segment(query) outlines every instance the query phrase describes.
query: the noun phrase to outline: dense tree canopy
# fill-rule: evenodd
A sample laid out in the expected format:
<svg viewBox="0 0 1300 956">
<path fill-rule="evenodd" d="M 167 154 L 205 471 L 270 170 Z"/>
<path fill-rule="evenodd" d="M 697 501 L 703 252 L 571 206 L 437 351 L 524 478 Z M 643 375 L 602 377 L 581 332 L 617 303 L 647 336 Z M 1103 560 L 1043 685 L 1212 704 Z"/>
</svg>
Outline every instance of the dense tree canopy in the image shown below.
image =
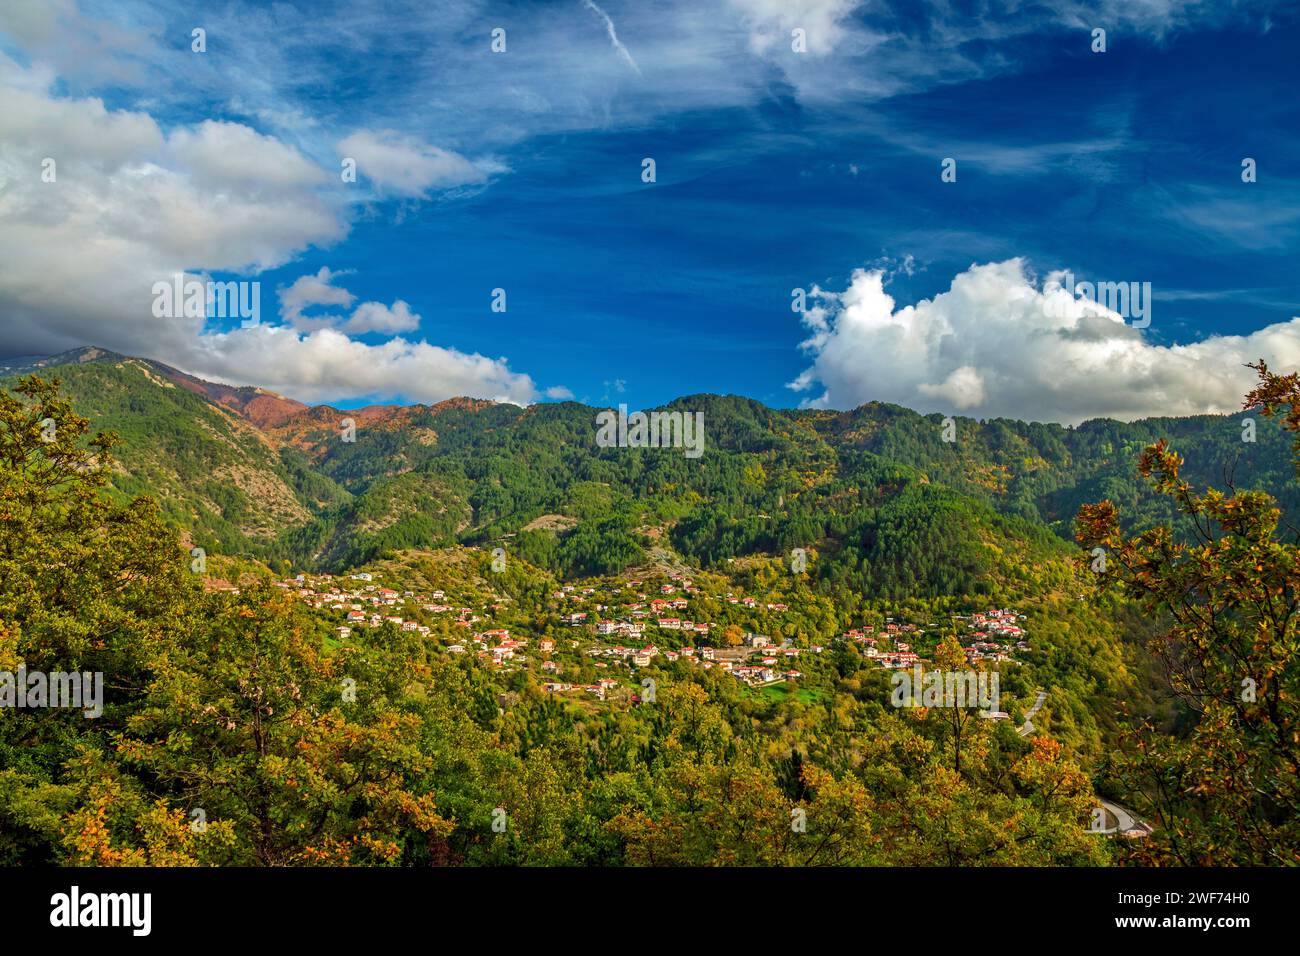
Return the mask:
<svg viewBox="0 0 1300 956">
<path fill-rule="evenodd" d="M 749 693 L 721 671 L 654 668 L 661 686 L 655 700 L 581 708 L 540 691 L 526 671 L 507 679 L 472 656 L 447 655 L 439 643 L 388 625 L 335 641 L 329 625 L 277 589 L 249 581 L 237 591 L 207 591 L 151 499 L 116 500 L 105 492 L 114 437 L 94 437 L 52 383 L 31 379 L 0 402 L 0 668 L 101 671 L 107 680 L 103 716 L 49 709 L 0 711 L 0 826 L 6 863 L 435 865 L 453 863 L 572 864 L 1038 864 L 1104 862 L 1109 847 L 1084 831 L 1092 790 L 1067 748 L 1050 740 L 1025 740 L 1006 724 L 966 718 L 957 729 L 939 713 L 888 709 L 878 673 L 849 657 L 843 670 L 810 662 L 808 700 L 793 686 L 784 700 Z M 518 560 L 496 585 L 520 604 L 545 602 L 554 586 Z M 627 524 L 596 522 L 589 533 L 600 539 L 631 533 Z M 571 559 L 580 563 L 602 550 L 574 545 Z"/>
<path fill-rule="evenodd" d="M 1300 545 L 1294 528 L 1279 529 L 1280 512 L 1272 497 L 1260 491 L 1197 491 L 1182 475 L 1183 459 L 1161 440 L 1143 452 L 1139 469 L 1157 491 L 1172 500 L 1194 528 L 1190 540 L 1180 540 L 1165 526 L 1131 536 L 1122 531 L 1115 505 L 1108 501 L 1082 509 L 1079 522 L 1079 541 L 1106 556 L 1104 575 L 1167 623 L 1152 637 L 1150 648 L 1170 677 L 1171 686 L 1190 717 L 1187 732 L 1169 736 L 1145 721 L 1134 733 L 1121 765 L 1138 783 L 1133 789 L 1160 825 L 1143 858 L 1201 865 L 1295 864 L 1300 861 L 1300 649 L 1295 615 L 1300 605 Z M 1246 406 L 1273 418 L 1285 410 L 1284 427 L 1300 437 L 1300 377 L 1276 375 L 1259 363 L 1260 385 L 1246 398 Z"/>
</svg>

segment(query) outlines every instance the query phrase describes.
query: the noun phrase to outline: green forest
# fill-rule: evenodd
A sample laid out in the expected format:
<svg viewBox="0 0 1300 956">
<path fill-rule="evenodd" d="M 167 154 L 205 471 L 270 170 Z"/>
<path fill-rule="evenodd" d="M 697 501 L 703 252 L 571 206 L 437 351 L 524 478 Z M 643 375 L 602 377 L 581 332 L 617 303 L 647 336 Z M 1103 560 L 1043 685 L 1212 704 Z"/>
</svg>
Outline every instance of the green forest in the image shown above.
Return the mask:
<svg viewBox="0 0 1300 956">
<path fill-rule="evenodd" d="M 689 396 L 673 406 L 705 413 L 706 453 L 696 461 L 671 450 L 596 447 L 590 407 L 447 403 L 361 424 L 348 442 L 321 409 L 265 425 L 173 381 L 145 361 L 112 356 L 7 379 L 0 393 L 0 671 L 103 672 L 105 712 L 93 720 L 76 710 L 0 708 L 0 861 L 7 865 L 1271 865 L 1300 863 L 1296 637 L 1295 434 L 1300 427 L 1297 379 L 1264 370 L 1241 416 L 1054 425 L 956 419 L 956 441 L 943 441 L 942 419 L 878 404 L 848 412 L 778 411 L 735 397 Z M 797 678 L 761 689 L 686 661 L 661 659 L 620 677 L 621 691 L 595 701 L 547 692 L 543 661 L 589 685 L 601 675 L 563 617 L 578 608 L 596 618 L 633 577 L 674 588 L 671 566 L 694 579 L 689 613 L 717 625 L 699 644 L 726 648 L 757 628 L 801 652 Z M 852 628 L 914 621 L 917 647 L 936 668 L 968 667 L 953 620 L 993 606 L 1021 609 L 1028 649 L 1000 672 L 1008 720 L 984 720 L 968 709 L 890 707 L 888 673 L 840 635 Z M 431 617 L 427 635 L 386 622 L 341 635 L 336 621 L 276 584 L 287 575 L 347 574 L 360 569 L 493 615 L 490 624 L 556 647 L 508 670 L 450 646 L 464 642 L 453 624 Z M 1099 800 L 1120 800 L 1153 825 L 1145 840 L 1107 839 L 1088 829 Z M 1030 735 L 1018 733 L 1039 690 L 1047 692 Z M 752 612 L 727 600 L 734 593 L 758 597 Z M 1258 421 L 1255 442 L 1243 441 L 1242 417 Z M 210 567 L 195 574 L 192 548 L 202 548 Z M 793 550 L 807 552 L 807 569 L 789 570 Z M 509 557 L 503 574 L 491 569 L 493 549 Z"/>
</svg>

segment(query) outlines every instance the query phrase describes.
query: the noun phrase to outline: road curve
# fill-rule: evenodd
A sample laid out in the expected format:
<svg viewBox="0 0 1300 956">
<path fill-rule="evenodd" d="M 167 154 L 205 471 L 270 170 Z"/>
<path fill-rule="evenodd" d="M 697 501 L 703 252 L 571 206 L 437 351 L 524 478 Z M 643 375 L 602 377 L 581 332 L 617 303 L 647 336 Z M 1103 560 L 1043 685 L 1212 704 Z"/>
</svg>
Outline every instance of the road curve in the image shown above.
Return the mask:
<svg viewBox="0 0 1300 956">
<path fill-rule="evenodd" d="M 1109 835 L 1147 836 L 1154 829 L 1147 823 L 1138 818 L 1126 808 L 1112 801 L 1099 798 L 1099 805 L 1115 818 L 1117 823 L 1116 827 L 1093 831 Z M 1025 715 L 1025 721 L 1017 731 L 1020 736 L 1025 737 L 1033 733 L 1035 729 L 1031 718 L 1039 711 L 1047 696 L 1047 691 L 1040 689 L 1036 693 L 1036 699 Z"/>
<path fill-rule="evenodd" d="M 1046 690 L 1037 690 L 1036 700 L 1029 710 L 1025 713 L 1025 720 L 1021 727 L 1017 729 L 1018 734 L 1023 737 L 1027 736 L 1034 732 L 1034 726 L 1032 722 L 1032 718 L 1038 711 L 1041 707 L 1047 696 Z"/>
</svg>

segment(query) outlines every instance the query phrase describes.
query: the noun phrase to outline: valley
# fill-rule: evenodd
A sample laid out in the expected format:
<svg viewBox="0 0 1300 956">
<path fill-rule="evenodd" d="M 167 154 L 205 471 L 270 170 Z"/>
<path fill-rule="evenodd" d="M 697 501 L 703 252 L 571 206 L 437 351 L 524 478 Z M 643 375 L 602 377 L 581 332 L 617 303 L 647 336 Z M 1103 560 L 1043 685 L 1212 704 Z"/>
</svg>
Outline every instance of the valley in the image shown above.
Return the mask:
<svg viewBox="0 0 1300 956">
<path fill-rule="evenodd" d="M 30 464 L 8 474 L 8 500 L 41 502 L 0 540 L 0 629 L 17 661 L 97 668 L 110 676 L 103 722 L 69 727 L 44 750 L 24 752 L 18 740 L 49 731 L 16 725 L 0 757 L 0 822 L 21 833 L 10 859 L 146 862 L 168 852 L 199 863 L 898 864 L 1086 865 L 1177 860 L 1186 832 L 1141 776 L 1149 770 L 1134 740 L 1186 747 L 1197 721 L 1161 650 L 1178 620 L 1100 574 L 1091 542 L 1100 536 L 1121 571 L 1149 533 L 1194 543 L 1203 525 L 1137 472 L 1146 444 L 1173 435 L 1195 484 L 1229 473 L 1236 489 L 1269 488 L 1289 522 L 1296 489 L 1286 431 L 1262 416 L 1248 444 L 1236 416 L 1060 426 L 957 419 L 955 442 L 944 441 L 941 419 L 882 404 L 835 412 L 772 410 L 749 400 L 703 394 L 673 403 L 704 420 L 707 440 L 697 460 L 674 448 L 604 447 L 596 440 L 596 410 L 573 403 L 520 407 L 457 399 L 431 406 L 311 407 L 261 390 L 214 385 L 146 360 L 86 350 L 1 371 L 0 384 L 30 397 L 5 406 L 13 451 Z M 926 673 L 996 690 L 979 705 L 894 692 Z M 188 837 L 149 815 L 197 809 L 216 825 Z M 68 836 L 106 799 L 116 821 L 83 844 Z M 23 415 L 58 423 L 53 446 L 30 442 Z M 30 485 L 32 470 L 80 461 L 60 484 Z M 1090 827 L 1098 807 L 1104 819 L 1147 818 L 1155 829 Z M 1122 505 L 1125 525 L 1106 531 L 1096 504 Z M 97 756 L 87 777 L 64 746 Z M 71 584 L 59 554 L 84 554 Z"/>
</svg>

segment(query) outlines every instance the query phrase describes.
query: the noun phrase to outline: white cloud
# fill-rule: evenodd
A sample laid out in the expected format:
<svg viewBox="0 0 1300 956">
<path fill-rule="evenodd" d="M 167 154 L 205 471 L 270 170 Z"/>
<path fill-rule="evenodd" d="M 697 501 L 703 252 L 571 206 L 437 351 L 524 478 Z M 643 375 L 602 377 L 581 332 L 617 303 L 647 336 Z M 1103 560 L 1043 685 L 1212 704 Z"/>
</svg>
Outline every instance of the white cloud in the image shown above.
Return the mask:
<svg viewBox="0 0 1300 956">
<path fill-rule="evenodd" d="M 164 132 L 147 112 L 107 110 L 99 99 L 53 96 L 45 72 L 20 67 L 0 54 L 0 328 L 0 355 L 48 354 L 87 344 L 154 358 L 191 373 L 231 383 L 264 385 L 308 401 L 370 396 L 401 396 L 426 402 L 461 395 L 522 403 L 536 400 L 540 392 L 528 376 L 511 371 L 506 361 L 398 338 L 374 345 L 351 339 L 346 332 L 414 332 L 420 321 L 405 301 L 363 303 L 336 328 L 295 329 L 309 305 L 350 307 L 355 297 L 331 284 L 340 273 L 323 269 L 281 291 L 281 307 L 289 326 L 212 331 L 201 317 L 164 318 L 153 315 L 153 285 L 183 272 L 198 277 L 222 271 L 250 281 L 262 271 L 290 262 L 309 247 L 329 247 L 348 233 L 341 206 L 316 190 L 316 167 L 291 147 L 239 124 L 208 122 Z M 47 155 L 57 160 L 56 181 L 43 183 L 41 161 Z"/>
<path fill-rule="evenodd" d="M 202 328 L 190 320 L 159 320 L 152 315 L 152 285 L 179 272 L 255 272 L 283 264 L 310 246 L 334 243 L 347 229 L 329 205 L 307 187 L 251 181 L 221 189 L 198 188 L 194 173 L 169 149 L 156 123 L 144 112 L 107 111 L 98 100 L 56 98 L 0 81 L 0 266 L 0 350 L 30 354 L 94 343 L 170 359 L 182 355 Z M 41 181 L 41 157 L 48 155 L 57 162 L 54 182 Z M 45 116 L 45 132 L 29 124 L 32 115 Z"/>
<path fill-rule="evenodd" d="M 0 40 L 6 36 L 18 42 L 35 62 L 50 63 L 61 77 L 130 85 L 145 84 L 148 73 L 146 61 L 158 55 L 157 35 L 161 29 L 161 19 L 156 11 L 146 7 L 133 11 L 119 4 L 112 19 L 86 15 L 78 7 L 77 0 L 42 0 L 38 3 L 0 3 Z"/>
<path fill-rule="evenodd" d="M 346 289 L 332 285 L 333 280 L 346 272 L 332 271 L 323 265 L 317 273 L 301 276 L 288 287 L 278 291 L 281 307 L 281 314 L 290 324 L 300 328 L 304 310 L 316 305 L 351 307 L 356 297 Z"/>
<path fill-rule="evenodd" d="M 432 141 L 449 151 L 504 149 L 530 136 L 578 130 L 642 127 L 658 118 L 701 109 L 752 106 L 771 97 L 774 68 L 803 101 L 857 104 L 960 80 L 1007 73 L 1018 61 L 1014 37 L 1100 25 L 1159 36 L 1202 25 L 1241 23 L 1259 27 L 1269 9 L 1287 7 L 1283 0 L 1119 0 L 967 5 L 935 0 L 914 4 L 865 3 L 860 0 L 675 0 L 650 4 L 621 0 L 587 0 L 606 14 L 605 30 L 575 29 L 572 17 L 557 16 L 553 4 L 514 4 L 504 19 L 484 0 L 446 0 L 437 4 L 393 4 L 384 0 L 350 0 L 347 16 L 322 17 L 307 6 L 236 0 L 224 4 L 150 3 L 145 0 L 43 0 L 39 3 L 0 3 L 0 46 L 11 40 L 36 67 L 51 69 L 78 94 L 85 84 L 105 81 L 190 112 L 197 102 L 224 103 L 288 136 L 308 154 L 324 160 L 358 114 L 373 129 L 392 128 L 418 142 Z M 510 26 L 510 48 L 506 56 L 485 56 L 484 25 L 499 19 Z M 208 30 L 210 54 L 191 53 L 185 24 L 201 24 Z M 809 56 L 790 56 L 790 30 L 797 25 L 808 31 Z M 636 62 L 655 82 L 640 83 L 623 53 L 630 38 Z M 331 103 L 318 92 L 344 81 L 348 95 Z"/>
<path fill-rule="evenodd" d="M 194 129 L 181 129 L 170 135 L 169 145 L 180 165 L 188 169 L 198 185 L 218 189 L 230 186 L 253 186 L 262 185 L 279 188 L 317 184 L 324 181 L 326 173 L 295 150 L 269 136 L 265 136 L 242 124 L 207 120 Z"/>
<path fill-rule="evenodd" d="M 640 76 L 641 70 L 624 44 L 619 40 L 614 23 L 607 13 L 600 7 L 590 0 L 584 0 L 585 6 L 596 14 L 603 21 L 611 44 L 625 62 Z"/>
<path fill-rule="evenodd" d="M 155 154 L 163 144 L 162 132 L 152 118 L 143 113 L 107 110 L 101 100 L 92 98 L 76 100 L 56 99 L 49 96 L 45 88 L 53 79 L 47 74 L 23 70 L 0 54 L 0 157 L 8 161 L 10 175 L 20 176 L 22 163 L 39 172 L 39 162 L 46 157 L 54 158 L 58 167 L 69 171 L 93 169 L 97 172 L 114 172 L 127 163 Z"/>
<path fill-rule="evenodd" d="M 730 0 L 731 5 L 739 12 L 749 32 L 750 47 L 761 55 L 779 47 L 789 50 L 792 39 L 791 31 L 797 28 L 804 30 L 807 40 L 807 53 L 821 55 L 831 52 L 847 31 L 843 22 L 862 0 Z"/>
<path fill-rule="evenodd" d="M 789 387 L 806 392 L 820 382 L 822 393 L 804 404 L 815 407 L 848 408 L 873 400 L 896 403 L 925 412 L 960 413 L 976 417 L 1007 417 L 1074 424 L 1095 416 L 1130 420 L 1142 417 L 1237 411 L 1255 376 L 1244 364 L 1262 357 L 1279 368 L 1300 366 L 1300 317 L 1280 322 L 1244 336 L 1213 336 L 1189 345 L 1157 345 L 1115 313 L 1061 290 L 1062 273 L 1052 273 L 1039 290 L 1020 258 L 972 267 L 954 278 L 948 291 L 900 309 L 884 289 L 881 271 L 856 270 L 847 289 L 838 293 L 815 289 L 803 321 L 811 334 L 803 344 L 813 363 Z M 1158 307 L 1150 315 L 1153 325 L 1161 321 Z"/>
<path fill-rule="evenodd" d="M 983 378 L 978 370 L 970 366 L 963 366 L 952 371 L 941 384 L 923 383 L 917 387 L 921 394 L 942 399 L 953 408 L 963 411 L 981 406 L 987 399 Z"/>
<path fill-rule="evenodd" d="M 374 346 L 362 343 L 335 329 L 321 329 L 305 334 L 286 327 L 263 326 L 203 336 L 182 367 L 184 371 L 225 382 L 254 383 L 307 402 L 330 402 L 344 395 L 400 397 L 414 401 L 433 402 L 452 397 L 469 396 L 519 404 L 535 402 L 540 395 L 530 376 L 512 372 L 505 361 L 398 338 Z"/>
<path fill-rule="evenodd" d="M 448 188 L 485 182 L 487 178 L 486 172 L 461 155 L 422 142 L 414 138 L 389 130 L 374 131 L 362 129 L 340 141 L 338 147 L 341 156 L 356 159 L 359 177 L 367 178 L 381 194 L 402 197 L 423 197 L 431 188 Z"/>
<path fill-rule="evenodd" d="M 1047 6 L 1053 16 L 1062 23 L 1080 29 L 1099 27 L 1128 29 L 1161 39 L 1171 33 L 1195 27 L 1212 27 L 1239 19 L 1254 20 L 1271 5 L 1266 0 L 1224 3 L 1213 0 L 1100 0 L 1056 0 Z"/>
<path fill-rule="evenodd" d="M 363 302 L 355 311 L 343 327 L 347 331 L 355 333 L 376 332 L 391 334 L 418 330 L 420 323 L 420 316 L 411 312 L 408 303 L 399 299 L 390 307 L 374 301 Z"/>
<path fill-rule="evenodd" d="M 330 328 L 357 334 L 374 332 L 388 334 L 415 331 L 419 329 L 421 317 L 411 311 L 408 303 L 401 299 L 395 300 L 391 307 L 376 301 L 361 302 L 349 317 L 330 312 L 307 315 L 305 311 L 314 306 L 331 306 L 350 307 L 357 297 L 349 291 L 332 283 L 345 272 L 332 270 L 323 266 L 317 273 L 301 276 L 289 286 L 278 291 L 281 307 L 281 315 L 295 330 L 308 332 Z"/>
</svg>

